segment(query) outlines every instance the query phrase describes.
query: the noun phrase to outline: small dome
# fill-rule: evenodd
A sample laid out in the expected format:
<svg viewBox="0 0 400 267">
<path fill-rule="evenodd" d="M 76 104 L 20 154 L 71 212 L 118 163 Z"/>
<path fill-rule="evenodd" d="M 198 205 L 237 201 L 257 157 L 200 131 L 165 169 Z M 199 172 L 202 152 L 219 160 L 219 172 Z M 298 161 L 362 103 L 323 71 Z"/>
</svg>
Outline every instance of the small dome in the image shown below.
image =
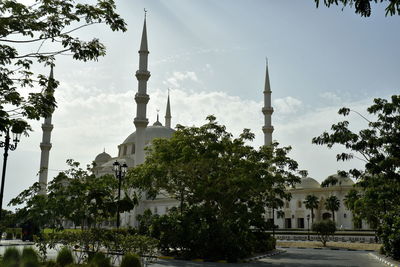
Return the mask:
<svg viewBox="0 0 400 267">
<path fill-rule="evenodd" d="M 296 184 L 296 189 L 305 189 L 316 188 L 320 188 L 320 184 L 314 179 L 310 177 L 304 177 L 306 178 L 301 178 L 301 180 L 299 184 Z"/>
<path fill-rule="evenodd" d="M 350 186 L 354 185 L 354 182 L 348 177 L 341 176 L 337 174 L 335 174 L 328 176 L 324 181 L 324 182 L 328 180 L 335 179 L 337 180 L 337 183 L 334 185 L 328 185 L 331 186 Z"/>
<path fill-rule="evenodd" d="M 111 157 L 108 153 L 104 152 L 103 152 L 99 154 L 98 154 L 95 159 L 94 161 L 98 163 L 101 163 L 109 161 L 111 158 Z"/>
<path fill-rule="evenodd" d="M 146 127 L 145 132 L 145 142 L 146 144 L 151 142 L 154 138 L 171 138 L 173 133 L 176 131 L 168 127 L 153 125 L 154 126 L 150 126 Z M 136 131 L 135 131 L 126 138 L 122 144 L 128 144 L 135 143 L 136 141 Z"/>
</svg>

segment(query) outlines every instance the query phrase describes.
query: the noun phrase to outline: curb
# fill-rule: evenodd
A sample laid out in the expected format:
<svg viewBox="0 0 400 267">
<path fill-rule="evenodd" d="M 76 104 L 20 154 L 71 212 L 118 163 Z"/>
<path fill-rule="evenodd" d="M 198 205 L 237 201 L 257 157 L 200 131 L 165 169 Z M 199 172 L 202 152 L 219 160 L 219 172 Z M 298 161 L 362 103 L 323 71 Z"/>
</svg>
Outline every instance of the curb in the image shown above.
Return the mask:
<svg viewBox="0 0 400 267">
<path fill-rule="evenodd" d="M 400 267 L 400 265 L 395 264 L 377 255 L 373 253 L 369 253 L 369 255 L 373 256 L 375 259 L 385 264 L 386 265 L 393 267 Z"/>
<path fill-rule="evenodd" d="M 288 248 L 303 249 L 307 249 L 324 250 L 332 250 L 349 251 L 360 251 L 371 252 L 375 252 L 374 250 L 364 249 L 365 250 L 361 249 L 344 248 L 328 247 L 294 247 L 281 246 L 278 248 Z"/>
<path fill-rule="evenodd" d="M 283 250 L 275 250 L 274 252 L 246 259 L 237 262 L 244 263 L 245 263 L 258 260 L 264 258 L 269 257 L 280 254 L 287 251 Z M 182 260 L 184 259 L 177 257 L 179 258 L 168 256 L 157 256 L 158 259 L 171 260 Z M 205 260 L 203 259 L 191 259 L 193 260 L 188 260 L 186 261 L 199 262 L 205 262 Z M 215 261 L 211 261 L 213 262 L 220 263 L 229 263 L 225 260 L 219 260 Z"/>
<path fill-rule="evenodd" d="M 282 253 L 286 252 L 286 250 L 275 250 L 274 252 L 258 256 L 250 258 L 245 259 L 241 261 L 241 262 L 245 263 L 254 261 L 268 257 L 274 256 Z"/>
</svg>

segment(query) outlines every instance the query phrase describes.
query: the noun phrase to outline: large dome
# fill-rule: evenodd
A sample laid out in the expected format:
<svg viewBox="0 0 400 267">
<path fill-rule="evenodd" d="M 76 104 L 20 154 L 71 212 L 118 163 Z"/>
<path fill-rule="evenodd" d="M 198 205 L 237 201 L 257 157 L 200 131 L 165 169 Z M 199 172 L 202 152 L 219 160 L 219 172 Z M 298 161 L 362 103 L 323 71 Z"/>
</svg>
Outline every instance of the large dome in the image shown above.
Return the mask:
<svg viewBox="0 0 400 267">
<path fill-rule="evenodd" d="M 95 159 L 94 161 L 98 163 L 103 163 L 108 161 L 112 158 L 111 157 L 108 153 L 104 152 L 103 152 L 99 154 L 98 154 Z"/>
<path fill-rule="evenodd" d="M 305 189 L 316 188 L 320 188 L 320 184 L 314 179 L 310 177 L 303 177 L 305 178 L 301 178 L 301 180 L 299 184 L 296 184 L 296 189 Z"/>
<path fill-rule="evenodd" d="M 154 138 L 171 138 L 173 133 L 176 131 L 168 127 L 157 125 L 152 125 L 154 126 L 150 126 L 146 127 L 145 132 L 145 143 L 147 144 L 151 142 Z M 131 144 L 136 142 L 136 131 L 135 131 L 126 138 L 122 145 L 127 144 Z"/>
<path fill-rule="evenodd" d="M 327 177 L 324 182 L 328 180 L 331 180 L 332 178 L 337 179 L 337 183 L 334 185 L 332 186 L 350 186 L 354 185 L 354 182 L 348 177 L 341 176 L 337 174 L 334 174 Z M 331 186 L 333 185 L 328 185 Z"/>
</svg>

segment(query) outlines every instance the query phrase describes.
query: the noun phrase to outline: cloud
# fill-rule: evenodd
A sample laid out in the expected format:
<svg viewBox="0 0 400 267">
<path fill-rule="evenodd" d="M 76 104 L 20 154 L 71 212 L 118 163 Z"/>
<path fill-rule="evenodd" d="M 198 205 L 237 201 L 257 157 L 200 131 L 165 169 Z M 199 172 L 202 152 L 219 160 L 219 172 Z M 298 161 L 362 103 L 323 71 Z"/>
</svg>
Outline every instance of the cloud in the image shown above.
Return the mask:
<svg viewBox="0 0 400 267">
<path fill-rule="evenodd" d="M 286 97 L 273 100 L 273 106 L 276 111 L 276 113 L 287 114 L 292 114 L 297 112 L 302 106 L 302 101 L 293 97 L 289 96 Z"/>
<path fill-rule="evenodd" d="M 322 98 L 336 104 L 341 102 L 342 101 L 341 97 L 337 96 L 335 93 L 331 92 L 323 92 L 325 93 L 321 93 L 320 96 Z"/>
<path fill-rule="evenodd" d="M 53 146 L 50 152 L 50 165 L 49 180 L 61 170 L 66 168 L 65 159 L 72 158 L 79 161 L 84 165 L 91 162 L 105 148 L 107 152 L 113 156 L 117 156 L 117 146 L 123 142 L 135 129 L 133 122 L 136 111 L 136 105 L 134 101 L 135 90 L 105 92 L 96 87 L 84 87 L 77 83 L 63 81 L 62 90 L 57 91 L 58 107 L 53 116 L 54 129 L 52 133 L 52 140 Z M 278 141 L 285 146 L 290 145 L 294 148 L 290 155 L 299 162 L 299 168 L 309 170 L 310 175 L 320 181 L 340 169 L 347 169 L 351 167 L 361 167 L 362 165 L 355 161 L 343 164 L 336 162 L 335 156 L 342 148 L 329 149 L 311 144 L 312 137 L 317 136 L 326 130 L 330 129 L 330 125 L 342 119 L 336 112 L 343 105 L 348 106 L 355 110 L 363 111 L 372 103 L 372 99 L 365 99 L 361 101 L 344 103 L 318 108 L 303 109 L 303 104 L 301 100 L 289 96 L 281 99 L 276 99 L 273 104 L 275 109 L 272 120 L 274 128 L 273 139 Z M 194 125 L 199 126 L 205 123 L 206 116 L 211 114 L 215 115 L 220 123 L 226 125 L 228 131 L 236 137 L 241 133 L 244 128 L 249 128 L 256 136 L 252 144 L 255 148 L 263 145 L 263 115 L 261 111 L 264 102 L 246 99 L 230 95 L 223 91 L 188 90 L 185 84 L 170 90 L 172 121 L 172 125 L 180 124 L 190 126 Z M 5 202 L 39 179 L 36 175 L 39 168 L 41 132 L 40 126 L 41 121 L 33 124 L 35 132 L 28 138 L 22 140 L 17 150 L 10 156 L 7 181 L 20 181 L 5 193 Z M 167 90 L 155 88 L 149 92 L 150 98 L 147 110 L 147 116 L 151 126 L 156 119 L 157 109 L 161 109 L 160 116 L 163 124 L 167 95 Z M 195 72 L 174 72 L 172 76 L 178 81 L 187 81 L 200 82 Z M 355 115 L 351 115 L 349 119 L 355 129 L 361 129 L 367 127 L 367 123 Z M 23 169 L 18 162 L 23 162 Z"/>
<path fill-rule="evenodd" d="M 185 71 L 181 72 L 177 71 L 174 71 L 171 76 L 166 79 L 163 83 L 169 86 L 171 86 L 175 88 L 180 88 L 181 86 L 181 82 L 187 80 L 195 82 L 199 82 L 199 80 L 195 72 L 189 71 Z"/>
</svg>

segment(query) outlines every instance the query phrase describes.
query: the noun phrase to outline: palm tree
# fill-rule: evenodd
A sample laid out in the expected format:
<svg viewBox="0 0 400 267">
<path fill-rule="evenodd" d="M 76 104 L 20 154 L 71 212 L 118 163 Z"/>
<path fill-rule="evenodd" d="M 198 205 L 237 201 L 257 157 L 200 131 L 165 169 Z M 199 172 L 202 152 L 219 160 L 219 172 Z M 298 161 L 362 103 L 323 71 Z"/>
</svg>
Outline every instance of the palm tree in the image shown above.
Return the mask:
<svg viewBox="0 0 400 267">
<path fill-rule="evenodd" d="M 318 208 L 319 202 L 318 197 L 314 195 L 307 195 L 306 198 L 306 200 L 302 202 L 305 204 L 306 209 L 310 209 L 311 211 L 311 219 L 313 225 L 314 213 L 314 209 Z"/>
<path fill-rule="evenodd" d="M 340 204 L 340 200 L 335 196 L 333 195 L 327 198 L 325 203 L 325 207 L 327 210 L 332 212 L 332 217 L 333 221 L 335 221 L 334 212 L 339 210 Z"/>
</svg>

